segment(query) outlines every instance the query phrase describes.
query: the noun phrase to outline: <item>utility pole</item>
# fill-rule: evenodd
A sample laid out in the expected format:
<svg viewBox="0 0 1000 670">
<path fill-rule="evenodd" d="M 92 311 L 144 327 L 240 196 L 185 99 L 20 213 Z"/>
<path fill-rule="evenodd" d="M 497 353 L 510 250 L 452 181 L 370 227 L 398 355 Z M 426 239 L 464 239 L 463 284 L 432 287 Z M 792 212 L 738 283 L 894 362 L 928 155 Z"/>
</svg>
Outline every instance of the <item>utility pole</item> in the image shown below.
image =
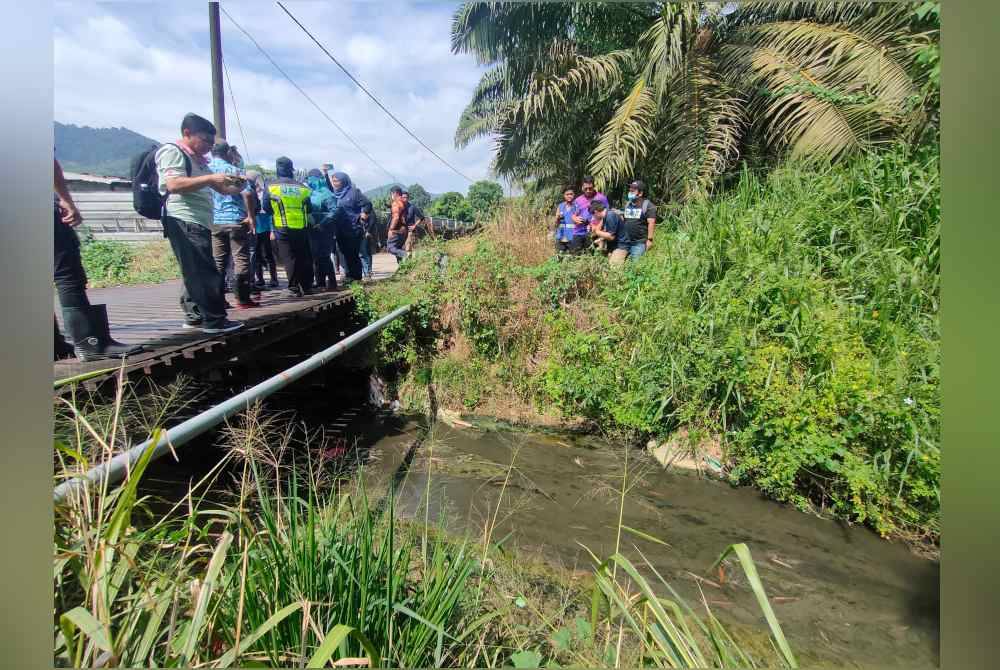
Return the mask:
<svg viewBox="0 0 1000 670">
<path fill-rule="evenodd" d="M 213 104 L 214 122 L 216 127 L 218 139 L 226 140 L 226 132 L 223 79 L 219 3 L 213 0 L 209 5 L 209 17 L 211 56 Z"/>
</svg>

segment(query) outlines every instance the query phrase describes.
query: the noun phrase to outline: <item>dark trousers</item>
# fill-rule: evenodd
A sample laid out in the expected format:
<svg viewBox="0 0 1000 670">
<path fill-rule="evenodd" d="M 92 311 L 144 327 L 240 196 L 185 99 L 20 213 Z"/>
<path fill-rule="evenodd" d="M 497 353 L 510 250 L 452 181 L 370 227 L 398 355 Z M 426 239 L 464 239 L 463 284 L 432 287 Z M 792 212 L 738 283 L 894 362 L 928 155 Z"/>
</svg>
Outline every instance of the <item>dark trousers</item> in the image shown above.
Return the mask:
<svg viewBox="0 0 1000 670">
<path fill-rule="evenodd" d="M 265 265 L 267 266 L 272 282 L 277 282 L 277 264 L 271 242 L 269 232 L 263 232 L 254 236 L 254 240 L 251 248 L 250 259 L 252 274 L 256 277 L 257 283 L 263 283 Z"/>
<path fill-rule="evenodd" d="M 396 235 L 388 239 L 386 250 L 397 258 L 397 261 L 401 263 L 406 257 L 405 245 L 406 239 L 406 235 Z"/>
<path fill-rule="evenodd" d="M 212 236 L 207 227 L 166 216 L 163 221 L 164 234 L 170 242 L 172 249 L 180 267 L 183 281 L 183 290 L 179 301 L 188 321 L 192 323 L 200 322 L 207 327 L 217 327 L 226 321 L 225 298 L 222 289 L 222 276 L 217 269 L 213 253 Z"/>
<path fill-rule="evenodd" d="M 319 226 L 309 229 L 309 237 L 311 253 L 313 259 L 314 279 L 317 287 L 328 286 L 332 288 L 336 288 L 336 280 L 334 266 L 331 258 L 335 237 L 332 229 L 326 226 Z"/>
<path fill-rule="evenodd" d="M 313 264 L 310 250 L 308 234 L 305 229 L 282 228 L 276 232 L 279 251 L 288 279 L 289 289 L 311 290 L 313 281 Z"/>
<path fill-rule="evenodd" d="M 565 254 L 578 255 L 583 251 L 586 239 L 588 239 L 584 236 L 578 236 L 574 235 L 569 241 L 556 240 L 555 245 L 556 253 Z"/>
<path fill-rule="evenodd" d="M 337 227 L 337 242 L 344 259 L 346 276 L 354 280 L 360 281 L 363 277 L 361 260 L 359 255 L 362 238 L 362 234 L 359 230 L 355 230 L 353 226 L 344 225 Z"/>
<path fill-rule="evenodd" d="M 54 216 L 54 257 L 53 276 L 60 304 L 64 308 L 86 308 L 91 305 L 85 291 L 87 279 L 81 260 L 79 240 L 74 230 L 60 221 L 60 212 L 56 210 Z"/>
</svg>

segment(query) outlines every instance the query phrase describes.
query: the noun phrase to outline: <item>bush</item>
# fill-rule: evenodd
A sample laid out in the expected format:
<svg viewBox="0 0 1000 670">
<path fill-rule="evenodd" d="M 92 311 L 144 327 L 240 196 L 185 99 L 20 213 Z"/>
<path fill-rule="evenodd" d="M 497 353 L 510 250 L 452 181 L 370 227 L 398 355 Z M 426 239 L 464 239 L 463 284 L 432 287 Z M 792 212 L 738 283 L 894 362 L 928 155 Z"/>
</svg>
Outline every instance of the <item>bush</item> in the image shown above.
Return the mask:
<svg viewBox="0 0 1000 670">
<path fill-rule="evenodd" d="M 125 283 L 129 275 L 134 254 L 128 245 L 121 242 L 101 240 L 87 243 L 81 247 L 81 258 L 86 272 L 92 286 L 105 286 Z"/>
<path fill-rule="evenodd" d="M 153 284 L 180 277 L 180 270 L 169 244 L 165 240 L 131 245 L 121 242 L 106 240 L 85 240 L 81 248 L 81 258 L 88 277 L 89 285 L 94 288 L 111 286 Z"/>
<path fill-rule="evenodd" d="M 514 224 L 488 225 L 469 252 L 449 266 L 446 294 L 435 294 L 428 308 L 458 315 L 439 335 L 454 340 L 456 333 L 472 344 L 465 376 L 450 361 L 443 379 L 467 385 L 484 367 L 506 371 L 489 377 L 493 390 L 475 384 L 475 396 L 510 394 L 638 437 L 664 437 L 682 427 L 721 438 L 731 481 L 752 484 L 775 498 L 867 524 L 884 535 L 939 537 L 940 427 L 939 245 L 940 183 L 936 151 L 898 149 L 822 170 L 787 165 L 766 176 L 746 171 L 732 189 L 710 201 L 691 202 L 677 212 L 676 226 L 663 226 L 650 253 L 616 272 L 599 257 L 552 259 L 526 265 L 509 241 Z M 522 212 L 524 231 L 535 231 L 535 221 Z"/>
</svg>

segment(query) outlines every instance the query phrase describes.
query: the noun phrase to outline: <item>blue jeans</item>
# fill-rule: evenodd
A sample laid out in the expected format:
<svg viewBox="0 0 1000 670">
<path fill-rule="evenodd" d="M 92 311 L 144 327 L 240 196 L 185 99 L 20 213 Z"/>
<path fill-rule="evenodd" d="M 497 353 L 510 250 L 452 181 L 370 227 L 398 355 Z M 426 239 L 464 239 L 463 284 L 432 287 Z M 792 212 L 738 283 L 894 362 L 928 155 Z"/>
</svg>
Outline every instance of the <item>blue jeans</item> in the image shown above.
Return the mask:
<svg viewBox="0 0 1000 670">
<path fill-rule="evenodd" d="M 641 242 L 631 243 L 627 246 L 628 257 L 633 260 L 637 259 L 645 253 L 647 249 L 646 240 Z"/>
<path fill-rule="evenodd" d="M 359 254 L 362 266 L 362 273 L 364 277 L 369 278 L 372 276 L 372 256 L 368 240 L 363 237 L 360 243 L 359 250 Z"/>
</svg>

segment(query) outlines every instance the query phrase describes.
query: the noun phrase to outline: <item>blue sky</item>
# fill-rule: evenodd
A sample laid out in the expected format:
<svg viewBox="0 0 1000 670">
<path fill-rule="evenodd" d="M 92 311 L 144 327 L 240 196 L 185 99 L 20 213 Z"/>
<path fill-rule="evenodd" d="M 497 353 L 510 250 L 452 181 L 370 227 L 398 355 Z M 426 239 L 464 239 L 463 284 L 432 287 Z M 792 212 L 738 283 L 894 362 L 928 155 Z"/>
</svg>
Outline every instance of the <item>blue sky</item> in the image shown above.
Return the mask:
<svg viewBox="0 0 1000 670">
<path fill-rule="evenodd" d="M 207 2 L 111 2 L 107 3 L 57 2 L 54 38 L 55 121 L 98 127 L 124 126 L 163 142 L 177 138 L 180 119 L 188 110 L 212 117 Z M 367 87 L 428 145 L 472 179 L 488 178 L 490 143 L 484 140 L 458 151 L 452 146 L 456 123 L 483 70 L 470 56 L 451 54 L 449 44 L 450 21 L 457 3 L 340 1 L 336 2 L 286 2 L 290 10 Z M 306 169 L 330 160 L 365 189 L 386 183 L 391 179 L 363 156 L 279 74 L 234 25 L 222 15 L 222 46 L 246 140 L 240 134 L 227 88 L 228 139 L 240 147 L 246 160 L 270 166 L 282 153 Z M 430 192 L 466 191 L 468 183 L 432 157 L 370 101 L 273 2 L 223 2 L 223 7 L 261 44 L 287 73 L 380 163 L 404 183 L 421 182 Z"/>
</svg>

